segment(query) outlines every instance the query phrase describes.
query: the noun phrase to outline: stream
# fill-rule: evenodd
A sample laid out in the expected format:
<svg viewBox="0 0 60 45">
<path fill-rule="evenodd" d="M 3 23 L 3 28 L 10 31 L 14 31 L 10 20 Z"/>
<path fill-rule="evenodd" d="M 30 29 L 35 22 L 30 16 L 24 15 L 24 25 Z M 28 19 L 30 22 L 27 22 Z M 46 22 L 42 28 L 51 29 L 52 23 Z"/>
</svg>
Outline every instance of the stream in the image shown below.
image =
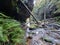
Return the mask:
<svg viewBox="0 0 60 45">
<path fill-rule="evenodd" d="M 47 28 L 38 28 L 34 30 L 28 30 L 27 28 L 26 37 L 30 36 L 31 37 L 32 37 L 30 44 L 31 45 L 60 45 L 60 26 L 55 24 L 56 25 L 52 24 L 48 24 L 47 26 L 46 24 Z M 51 28 L 52 28 L 52 29 L 51 30 Z"/>
</svg>

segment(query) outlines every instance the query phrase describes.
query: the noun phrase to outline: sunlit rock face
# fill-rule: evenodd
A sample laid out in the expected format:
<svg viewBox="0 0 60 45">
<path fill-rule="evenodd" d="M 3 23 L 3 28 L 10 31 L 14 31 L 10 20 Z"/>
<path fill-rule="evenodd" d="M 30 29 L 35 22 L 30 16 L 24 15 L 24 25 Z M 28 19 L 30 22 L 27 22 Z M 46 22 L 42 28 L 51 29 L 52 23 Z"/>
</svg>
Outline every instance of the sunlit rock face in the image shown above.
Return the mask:
<svg viewBox="0 0 60 45">
<path fill-rule="evenodd" d="M 25 22 L 27 18 L 31 17 L 30 16 L 30 13 L 26 8 L 21 1 L 22 0 L 0 0 L 0 12 L 2 12 L 6 15 L 12 17 L 17 20 L 21 22 Z M 27 3 L 25 0 L 24 4 L 26 4 L 28 8 L 32 11 L 34 4 L 33 5 L 34 0 L 27 0 Z M 12 6 L 12 1 L 15 2 L 13 1 L 17 2 L 16 1 L 18 2 L 16 3 L 19 9 L 19 12 L 17 12 L 16 5 L 13 4 Z M 13 7 L 13 5 L 14 5 L 14 6 Z"/>
</svg>

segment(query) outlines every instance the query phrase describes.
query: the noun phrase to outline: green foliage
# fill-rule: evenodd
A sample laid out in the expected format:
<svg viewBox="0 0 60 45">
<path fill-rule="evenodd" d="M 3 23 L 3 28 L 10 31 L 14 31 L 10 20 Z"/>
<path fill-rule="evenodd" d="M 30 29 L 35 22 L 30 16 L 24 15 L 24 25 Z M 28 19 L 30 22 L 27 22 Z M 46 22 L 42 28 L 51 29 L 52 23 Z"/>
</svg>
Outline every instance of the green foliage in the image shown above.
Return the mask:
<svg viewBox="0 0 60 45">
<path fill-rule="evenodd" d="M 55 5 L 57 6 L 58 10 L 57 10 L 53 13 L 60 13 L 60 0 L 58 0 Z"/>
<path fill-rule="evenodd" d="M 21 27 L 21 26 L 20 22 L 17 21 L 13 19 L 7 18 L 6 16 L 2 16 L 5 14 L 0 13 L 0 43 L 2 42 L 3 43 L 7 42 L 7 44 L 5 45 L 14 45 L 18 43 L 18 44 L 22 44 L 23 42 L 23 40 L 25 32 Z M 11 44 L 8 44 L 9 43 Z M 1 45 L 2 45 L 3 44 L 1 44 Z"/>
<path fill-rule="evenodd" d="M 57 19 L 56 20 L 57 24 L 59 24 L 60 26 L 60 16 L 58 16 L 53 18 Z"/>
<path fill-rule="evenodd" d="M 37 19 L 38 21 L 39 19 L 39 21 L 44 19 L 44 15 L 45 13 L 47 18 L 49 14 L 51 18 L 52 17 L 55 15 L 53 14 L 60 13 L 60 0 L 38 0 L 40 1 L 36 1 L 37 4 L 39 4 L 35 6 L 33 11 L 34 15 Z M 41 1 L 40 2 L 40 3 L 37 2 Z M 38 5 L 39 5 L 39 6 L 38 7 Z M 58 10 L 55 10 L 56 9 Z M 43 13 L 44 13 L 44 14 L 43 15 Z M 38 16 L 37 17 L 37 15 L 38 15 Z"/>
</svg>

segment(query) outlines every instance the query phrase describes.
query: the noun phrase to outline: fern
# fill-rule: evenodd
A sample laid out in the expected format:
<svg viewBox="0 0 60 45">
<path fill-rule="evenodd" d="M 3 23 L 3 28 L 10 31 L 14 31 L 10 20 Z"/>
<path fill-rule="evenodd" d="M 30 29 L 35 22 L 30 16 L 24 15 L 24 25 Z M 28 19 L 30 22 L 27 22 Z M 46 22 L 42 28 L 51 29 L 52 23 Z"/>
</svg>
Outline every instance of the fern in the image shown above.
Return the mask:
<svg viewBox="0 0 60 45">
<path fill-rule="evenodd" d="M 5 45 L 14 45 L 18 43 L 18 44 L 22 44 L 23 42 L 23 40 L 25 32 L 21 27 L 21 26 L 20 22 L 19 22 L 15 20 L 10 18 L 10 19 L 6 16 L 4 14 L 0 13 L 0 44 L 2 45 L 4 44 L 1 44 L 1 42 L 6 44 Z M 6 43 L 7 41 L 7 44 Z"/>
</svg>

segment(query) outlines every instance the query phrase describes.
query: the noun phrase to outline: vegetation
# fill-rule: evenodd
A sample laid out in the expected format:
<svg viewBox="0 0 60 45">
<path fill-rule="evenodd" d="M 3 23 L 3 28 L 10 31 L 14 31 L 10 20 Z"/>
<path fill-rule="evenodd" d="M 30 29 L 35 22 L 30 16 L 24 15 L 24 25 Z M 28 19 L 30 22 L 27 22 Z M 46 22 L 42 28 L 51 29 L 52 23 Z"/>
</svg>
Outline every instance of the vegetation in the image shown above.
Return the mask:
<svg viewBox="0 0 60 45">
<path fill-rule="evenodd" d="M 1 0 L 3 3 L 1 3 L 0 5 L 3 4 L 2 7 L 0 9 L 3 9 L 0 11 L 0 45 L 23 45 L 23 44 L 26 44 L 24 43 L 24 34 L 25 34 L 25 31 L 22 29 L 21 24 L 20 22 L 16 21 L 19 20 L 19 21 L 25 22 L 27 18 L 27 16 L 29 18 L 30 17 L 30 14 L 28 10 L 26 10 L 26 8 L 24 8 L 24 5 L 23 5 L 22 4 L 20 5 L 20 3 L 22 1 L 24 2 L 25 0 L 22 0 L 20 2 L 18 1 L 18 4 L 17 4 L 17 0 L 12 0 L 12 2 L 10 2 L 11 0 L 8 1 L 8 3 L 6 3 L 7 1 L 6 2 Z M 32 9 L 33 9 L 34 16 L 37 18 L 38 21 L 42 20 L 42 21 L 45 21 L 43 20 L 44 19 L 44 14 L 46 15 L 46 17 L 48 19 L 48 18 L 51 18 L 54 17 L 56 19 L 56 22 L 60 24 L 60 16 L 59 16 L 60 15 L 60 0 L 38 0 L 38 1 L 36 0 L 36 2 L 37 2 L 35 6 L 34 9 L 33 9 L 33 2 L 31 2 L 31 4 L 27 2 L 27 3 L 25 2 L 28 7 L 31 8 L 30 10 L 32 11 Z M 32 24 L 31 27 L 33 29 L 33 28 L 37 28 L 38 26 L 36 24 Z M 48 39 L 44 38 L 44 40 L 46 40 L 47 41 Z M 13 19 L 11 18 L 16 18 L 16 20 Z M 32 19 L 33 20 L 32 22 L 35 23 L 34 20 Z M 11 16 L 11 17 L 8 17 L 8 16 Z M 49 40 L 50 43 L 51 41 Z M 6 13 L 5 11 L 7 11 Z M 8 15 L 7 17 L 6 15 Z M 25 1 L 28 1 L 28 0 Z M 32 0 L 29 0 L 32 1 Z M 7 9 L 7 10 L 4 10 Z M 59 14 L 56 14 L 59 13 Z M 23 10 L 23 9 L 25 9 Z M 58 15 L 56 16 L 56 15 Z M 20 19 L 20 18 L 22 18 Z M 35 34 L 33 33 L 33 34 Z M 10 2 L 10 3 L 9 2 Z M 4 4 L 3 3 L 4 3 Z M 6 4 L 5 4 L 6 3 Z M 31 4 L 32 4 L 32 5 Z M 32 7 L 31 7 L 32 6 Z M 10 7 L 10 8 L 9 7 Z M 20 15 L 19 15 L 20 14 Z M 37 16 L 38 15 L 38 16 Z M 32 17 L 31 17 L 32 18 Z"/>
<path fill-rule="evenodd" d="M 5 14 L 0 13 L 0 45 L 14 45 L 21 44 L 19 45 L 23 44 L 24 35 L 25 33 L 23 29 L 22 30 L 21 26 L 20 22 L 16 21 L 17 20 L 11 19 L 11 18 L 4 15 Z"/>
<path fill-rule="evenodd" d="M 45 18 L 43 17 L 44 15 L 45 12 L 47 18 L 51 18 L 57 16 L 58 17 L 60 15 L 56 13 L 60 13 L 60 7 L 59 3 L 60 5 L 60 0 L 42 0 L 38 0 L 37 2 L 36 0 L 36 4 L 33 11 L 35 15 L 35 16 L 37 19 L 38 20 L 43 20 Z M 39 5 L 38 2 L 39 1 Z M 38 15 L 38 16 L 37 17 L 37 15 Z M 57 18 L 57 19 L 58 19 L 59 18 Z"/>
</svg>

